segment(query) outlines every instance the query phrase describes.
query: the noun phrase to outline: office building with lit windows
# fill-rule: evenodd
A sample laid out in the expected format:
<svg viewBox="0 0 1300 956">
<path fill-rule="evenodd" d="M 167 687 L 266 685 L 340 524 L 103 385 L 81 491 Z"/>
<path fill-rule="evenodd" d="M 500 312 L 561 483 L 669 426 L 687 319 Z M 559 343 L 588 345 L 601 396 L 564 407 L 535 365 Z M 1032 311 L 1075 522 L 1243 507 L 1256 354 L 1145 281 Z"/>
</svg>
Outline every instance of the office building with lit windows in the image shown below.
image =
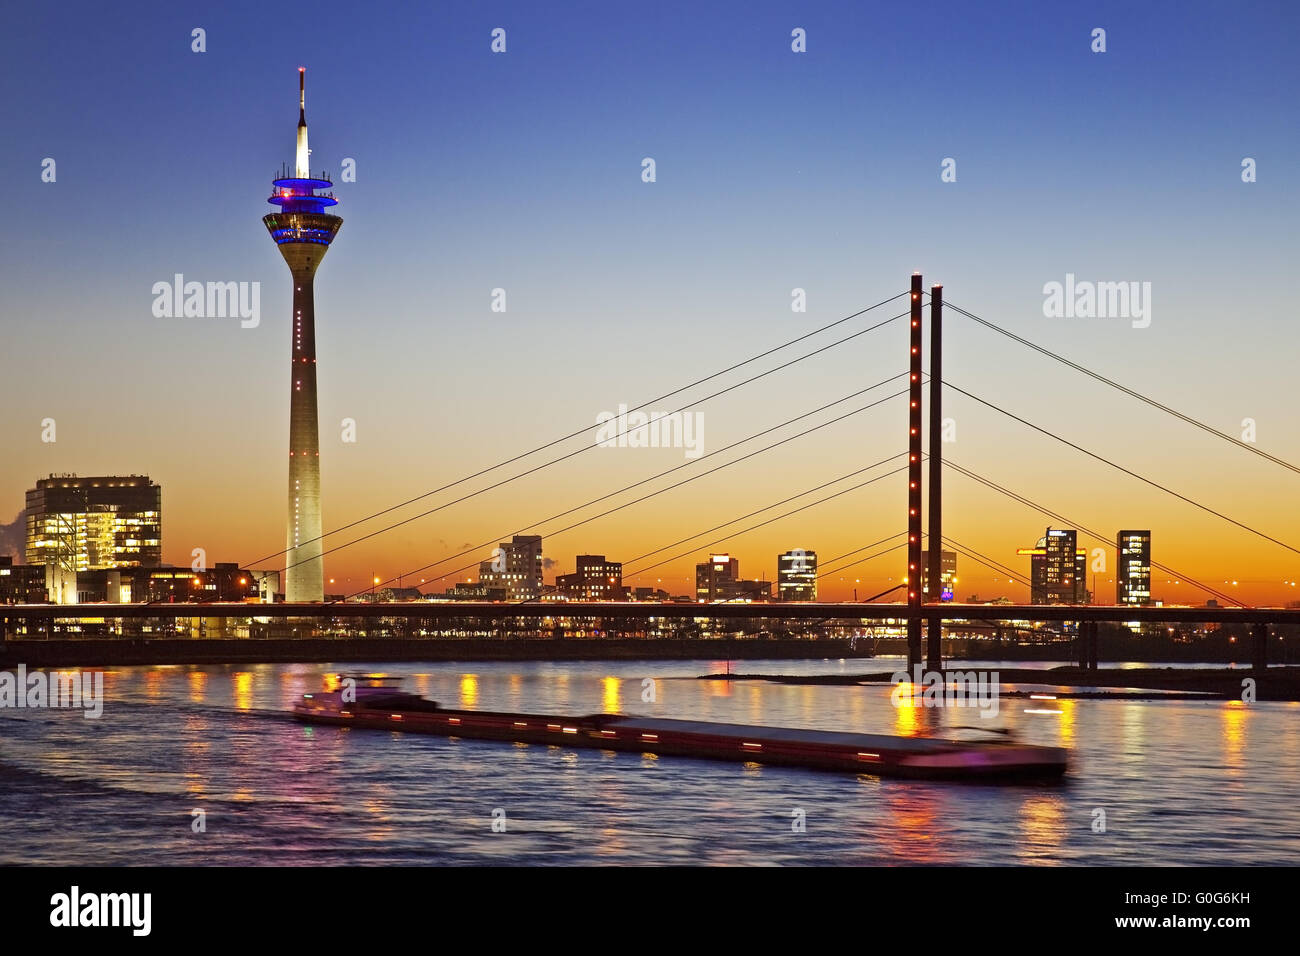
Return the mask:
<svg viewBox="0 0 1300 956">
<path fill-rule="evenodd" d="M 768 581 L 745 580 L 739 579 L 739 560 L 727 554 L 714 554 L 705 562 L 696 565 L 696 602 L 737 601 L 766 601 L 771 599 L 771 585 Z"/>
<path fill-rule="evenodd" d="M 817 555 L 815 551 L 800 549 L 794 549 L 778 555 L 777 589 L 779 601 L 815 601 L 817 597 Z"/>
<path fill-rule="evenodd" d="M 233 563 L 220 563 L 201 572 L 188 568 L 164 567 L 107 569 L 77 574 L 75 597 L 66 594 L 63 603 L 172 603 L 255 602 L 259 597 L 258 583 L 253 573 Z"/>
<path fill-rule="evenodd" d="M 1088 604 L 1088 594 L 1086 588 L 1086 550 L 1077 548 L 1077 532 L 1071 529 L 1053 529 L 1049 527 L 1044 537 L 1040 538 L 1035 548 L 1018 550 L 1017 554 L 1031 556 L 1031 604 Z"/>
<path fill-rule="evenodd" d="M 1146 605 L 1151 603 L 1151 530 L 1122 530 L 1117 533 L 1116 550 L 1116 603 L 1122 605 Z"/>
<path fill-rule="evenodd" d="M 708 561 L 696 564 L 696 597 L 698 601 L 705 602 L 719 599 L 720 595 L 739 578 L 739 560 L 727 554 L 711 555 Z"/>
<path fill-rule="evenodd" d="M 941 601 L 950 601 L 955 599 L 955 589 L 957 569 L 957 552 L 941 550 L 940 559 L 940 575 L 941 587 L 939 595 Z M 926 600 L 930 600 L 929 593 L 929 552 L 923 550 L 921 567 L 922 571 L 922 587 Z"/>
<path fill-rule="evenodd" d="M 607 561 L 604 555 L 577 555 L 576 560 L 576 571 L 571 574 L 557 576 L 556 582 L 557 590 L 565 596 L 577 601 L 603 601 L 620 600 L 624 598 L 624 590 L 622 584 L 622 562 Z"/>
<path fill-rule="evenodd" d="M 49 600 L 60 604 L 65 596 L 75 601 L 77 573 L 82 572 L 135 567 L 158 567 L 161 562 L 161 488 L 144 475 L 80 477 L 68 474 L 41 479 L 26 494 L 26 564 L 44 566 Z"/>
<path fill-rule="evenodd" d="M 46 600 L 45 581 L 45 568 L 41 565 L 15 565 L 11 556 L 0 556 L 0 604 L 20 604 L 41 603 Z"/>
<path fill-rule="evenodd" d="M 501 542 L 492 558 L 480 563 L 479 584 L 488 587 L 504 588 L 508 601 L 538 600 L 542 592 L 542 578 L 543 564 L 541 535 L 515 535 L 511 542 Z"/>
</svg>

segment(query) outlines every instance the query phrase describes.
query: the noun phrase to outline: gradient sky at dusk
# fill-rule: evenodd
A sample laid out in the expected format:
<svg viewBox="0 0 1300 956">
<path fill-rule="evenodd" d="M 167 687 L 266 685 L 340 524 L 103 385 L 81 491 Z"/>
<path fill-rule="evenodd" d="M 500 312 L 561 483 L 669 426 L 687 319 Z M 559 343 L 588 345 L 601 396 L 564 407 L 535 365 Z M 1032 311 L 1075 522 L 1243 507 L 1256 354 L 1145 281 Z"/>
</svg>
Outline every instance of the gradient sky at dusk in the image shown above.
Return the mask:
<svg viewBox="0 0 1300 956">
<path fill-rule="evenodd" d="M 13 519 L 35 479 L 51 472 L 147 473 L 164 486 L 164 560 L 186 565 L 195 546 L 215 560 L 251 561 L 284 548 L 290 281 L 261 221 L 274 170 L 293 157 L 297 66 L 305 66 L 313 167 L 333 174 L 344 224 L 316 282 L 324 523 L 328 529 L 409 498 L 756 354 L 905 289 L 913 269 L 944 285 L 949 300 L 1234 435 L 1253 417 L 1262 450 L 1300 462 L 1295 383 L 1297 305 L 1288 284 L 1298 255 L 1297 8 L 1292 4 L 1113 3 L 864 4 L 392 4 L 377 8 L 325 0 L 284 15 L 265 3 L 12 6 L 0 39 L 4 268 L 0 523 Z M 1298 548 L 1300 477 L 1181 424 L 950 313 L 944 367 L 950 381 Z M 1299 598 L 1300 556 L 1184 504 L 953 394 L 954 460 L 1095 529 L 1152 528 L 1156 560 L 1259 603 Z M 897 400 L 545 543 L 560 573 L 585 551 L 624 561 L 905 450 L 906 403 Z M 353 590 L 487 542 L 684 461 L 681 450 L 599 449 L 326 558 L 334 590 Z M 901 321 L 702 406 L 706 453 L 905 370 L 907 329 Z M 715 547 L 739 555 L 743 575 L 775 577 L 775 554 L 799 546 L 830 558 L 905 529 L 905 478 L 900 474 Z M 1049 520 L 950 472 L 945 488 L 947 534 L 1019 569 Z M 1152 323 L 1043 317 L 1043 283 L 1078 278 L 1151 282 Z M 151 286 L 178 273 L 190 280 L 261 282 L 261 321 L 154 318 Z M 823 579 L 824 598 L 884 590 L 904 565 L 901 552 Z M 962 559 L 958 595 L 1029 597 L 1026 588 Z M 698 551 L 632 581 L 686 593 L 694 564 L 723 531 L 698 539 Z M 903 300 L 746 368 L 760 371 L 905 309 Z M 1200 602 L 1205 595 L 1155 574 L 1156 598 Z M 734 526 L 738 529 L 865 479 L 861 476 Z M 432 579 L 489 555 L 484 549 L 415 576 Z M 756 447 L 752 443 L 648 486 L 658 487 Z M 542 535 L 635 494 L 530 530 Z M 507 29 L 508 53 L 489 52 L 492 28 Z M 807 289 L 808 313 L 791 313 L 792 288 Z M 1241 182 L 1242 157 L 1258 161 L 1258 183 Z M 790 52 L 792 28 L 807 30 L 808 53 Z M 1107 53 L 1090 52 L 1092 28 L 1107 29 Z M 820 421 L 893 391 L 884 389 L 811 420 Z M 337 181 L 344 157 L 356 159 L 357 182 Z M 192 28 L 207 30 L 207 53 L 190 52 Z M 340 441 L 341 419 L 357 420 L 358 442 Z M 641 158 L 655 158 L 658 182 L 641 182 Z M 40 181 L 42 158 L 57 160 L 57 183 Z M 507 290 L 507 313 L 489 311 L 495 287 Z M 956 159 L 957 182 L 939 181 L 943 158 Z M 40 441 L 45 417 L 57 420 L 57 442 Z M 1110 575 L 1098 576 L 1099 599 L 1114 600 Z M 712 387 L 652 407 L 668 412 Z M 580 446 L 576 440 L 514 470 Z"/>
</svg>

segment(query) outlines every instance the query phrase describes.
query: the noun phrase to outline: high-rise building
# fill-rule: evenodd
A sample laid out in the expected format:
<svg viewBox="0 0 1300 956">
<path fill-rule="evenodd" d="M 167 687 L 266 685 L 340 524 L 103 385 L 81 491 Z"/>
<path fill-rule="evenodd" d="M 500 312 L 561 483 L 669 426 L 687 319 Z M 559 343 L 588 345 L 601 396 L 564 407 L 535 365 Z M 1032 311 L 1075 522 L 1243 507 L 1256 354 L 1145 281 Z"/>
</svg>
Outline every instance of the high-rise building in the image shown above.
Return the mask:
<svg viewBox="0 0 1300 956">
<path fill-rule="evenodd" d="M 696 564 L 696 596 L 698 601 L 704 602 L 718 600 L 726 586 L 739 579 L 739 561 L 728 554 L 716 554 L 710 556 L 709 561 Z"/>
<path fill-rule="evenodd" d="M 815 601 L 817 597 L 817 552 L 803 549 L 794 549 L 778 555 L 777 589 L 779 601 Z"/>
<path fill-rule="evenodd" d="M 268 202 L 280 208 L 262 219 L 291 272 L 294 290 L 291 347 L 288 508 L 285 596 L 287 602 L 323 601 L 322 529 L 313 282 L 315 272 L 343 222 L 341 218 L 325 212 L 325 208 L 338 204 L 331 193 L 320 193 L 333 185 L 323 172 L 318 178 L 310 175 L 307 125 L 305 119 L 305 71 L 300 67 L 300 114 L 297 131 L 296 158 L 293 176 L 286 169 L 273 181 L 274 191 Z"/>
<path fill-rule="evenodd" d="M 161 488 L 146 476 L 99 476 L 51 475 L 26 492 L 26 564 L 45 566 L 45 585 L 52 601 L 75 600 L 77 572 L 126 567 L 157 567 L 161 562 Z"/>
<path fill-rule="evenodd" d="M 940 574 L 941 588 L 939 594 L 940 600 L 945 601 L 954 600 L 957 568 L 957 552 L 941 550 L 940 557 Z M 929 552 L 922 550 L 922 586 L 926 601 L 931 600 L 929 592 Z"/>
<path fill-rule="evenodd" d="M 1035 548 L 1018 550 L 1018 554 L 1031 556 L 1031 604 L 1088 604 L 1088 594 L 1086 588 L 1086 550 L 1076 548 L 1077 532 L 1071 529 L 1053 529 L 1049 527 L 1044 537 L 1040 538 Z"/>
<path fill-rule="evenodd" d="M 745 580 L 739 579 L 739 560 L 727 554 L 714 554 L 707 562 L 696 564 L 696 601 L 701 602 L 730 601 L 766 601 L 771 599 L 771 585 L 768 581 Z"/>
<path fill-rule="evenodd" d="M 502 542 L 489 560 L 480 563 L 480 584 L 489 587 L 504 587 L 508 601 L 538 600 L 542 592 L 542 578 L 543 564 L 541 535 L 515 535 L 510 543 Z"/>
<path fill-rule="evenodd" d="M 1116 603 L 1123 605 L 1145 605 L 1151 603 L 1151 530 L 1122 530 L 1117 533 L 1116 550 Z"/>
<path fill-rule="evenodd" d="M 602 601 L 621 600 L 624 596 L 622 581 L 622 563 L 605 560 L 605 555 L 577 555 L 576 560 L 576 571 L 572 574 L 557 576 L 556 583 L 558 590 L 568 597 L 582 601 Z"/>
</svg>

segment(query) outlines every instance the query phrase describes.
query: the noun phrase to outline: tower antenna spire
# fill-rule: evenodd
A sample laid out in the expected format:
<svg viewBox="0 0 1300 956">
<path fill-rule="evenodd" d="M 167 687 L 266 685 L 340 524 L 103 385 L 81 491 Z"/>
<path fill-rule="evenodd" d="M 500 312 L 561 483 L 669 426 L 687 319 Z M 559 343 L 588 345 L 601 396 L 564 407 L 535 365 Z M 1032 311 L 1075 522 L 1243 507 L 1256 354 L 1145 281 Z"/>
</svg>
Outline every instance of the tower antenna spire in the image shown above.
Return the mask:
<svg viewBox="0 0 1300 956">
<path fill-rule="evenodd" d="M 308 137 L 307 124 L 305 118 L 305 67 L 299 67 L 300 85 L 300 116 L 297 131 L 296 156 L 296 178 L 310 178 Z"/>
</svg>

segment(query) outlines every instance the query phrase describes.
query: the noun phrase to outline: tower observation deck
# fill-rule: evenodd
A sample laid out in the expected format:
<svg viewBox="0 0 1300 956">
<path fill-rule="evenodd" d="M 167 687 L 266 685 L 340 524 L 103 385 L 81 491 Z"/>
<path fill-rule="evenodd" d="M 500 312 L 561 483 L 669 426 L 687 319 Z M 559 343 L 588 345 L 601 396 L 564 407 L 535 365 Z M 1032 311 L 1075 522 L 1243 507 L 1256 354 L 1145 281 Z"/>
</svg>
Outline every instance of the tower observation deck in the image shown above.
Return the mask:
<svg viewBox="0 0 1300 956">
<path fill-rule="evenodd" d="M 341 226 L 343 219 L 324 211 L 338 202 L 329 191 L 333 183 L 322 174 L 318 177 L 311 176 L 305 109 L 305 70 L 300 68 L 300 107 L 294 175 L 284 168 L 273 182 L 274 191 L 268 201 L 279 209 L 262 219 L 291 272 L 294 290 L 291 353 L 288 494 L 288 522 L 285 589 L 286 602 L 323 601 L 322 531 L 315 325 L 313 284 L 315 272 Z"/>
</svg>

